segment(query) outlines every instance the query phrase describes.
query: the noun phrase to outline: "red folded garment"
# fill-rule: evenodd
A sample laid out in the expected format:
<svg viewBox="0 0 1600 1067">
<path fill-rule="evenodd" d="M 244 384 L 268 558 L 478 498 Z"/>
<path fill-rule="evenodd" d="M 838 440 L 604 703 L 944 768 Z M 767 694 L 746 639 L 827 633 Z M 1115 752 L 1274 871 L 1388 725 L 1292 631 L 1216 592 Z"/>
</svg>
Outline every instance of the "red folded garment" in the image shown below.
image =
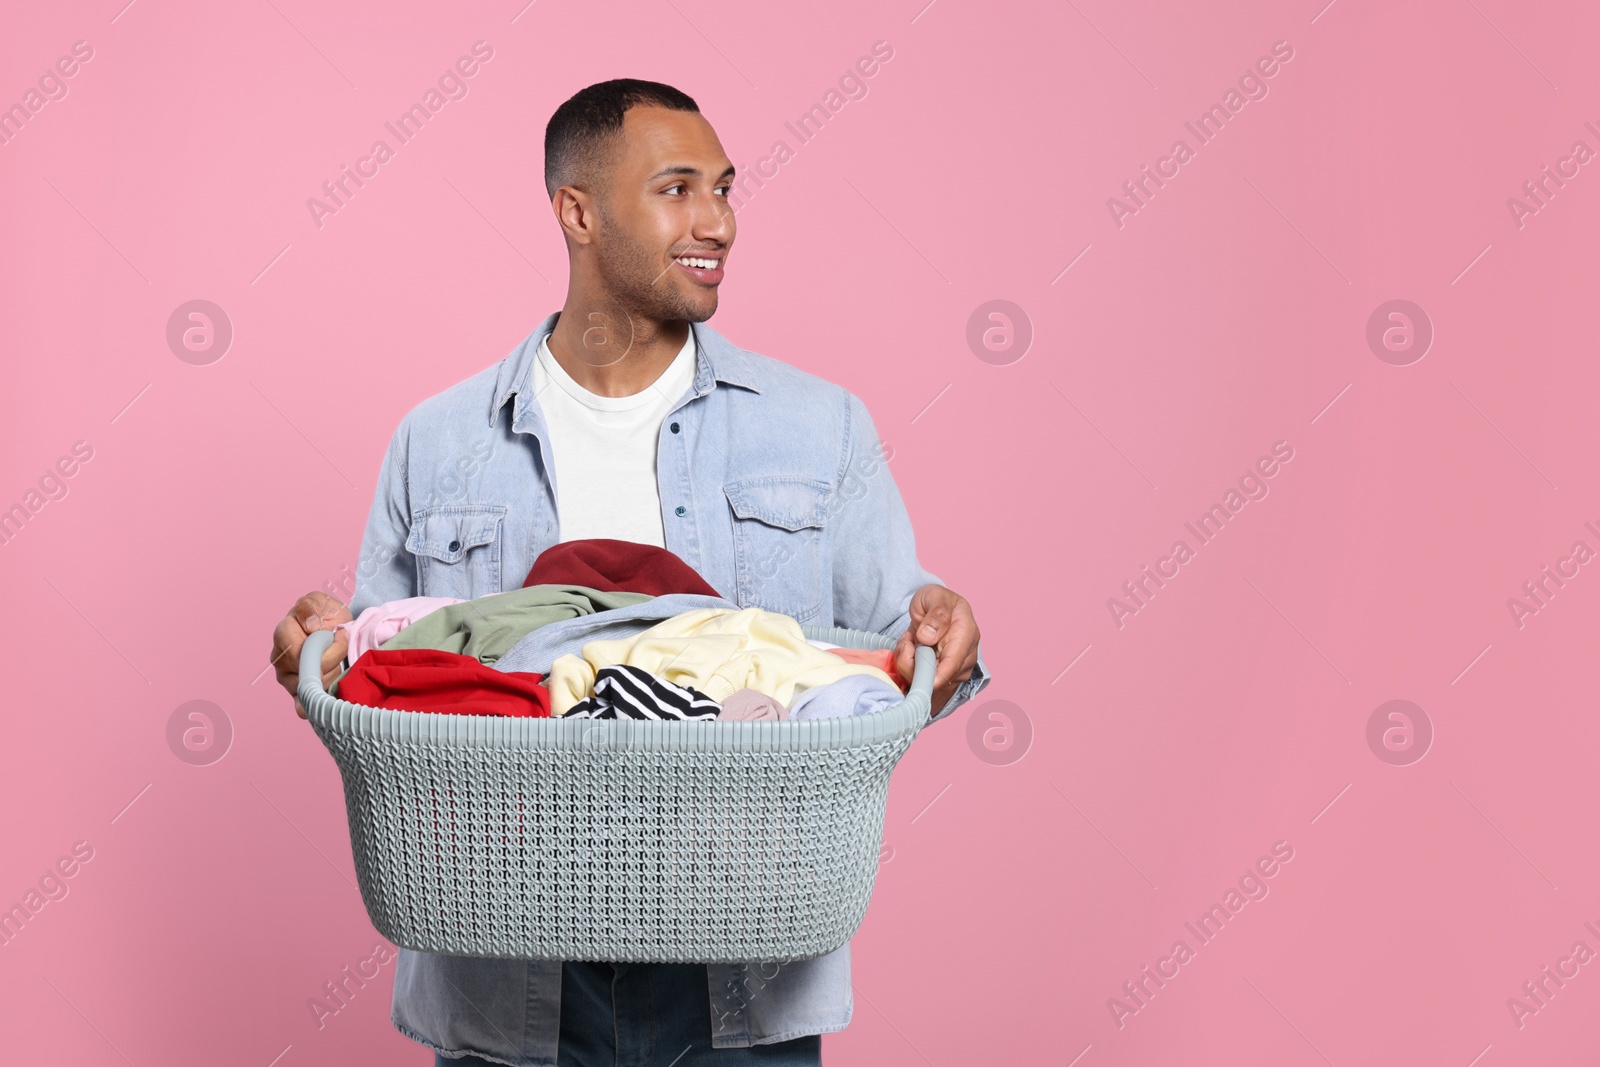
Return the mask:
<svg viewBox="0 0 1600 1067">
<path fill-rule="evenodd" d="M 878 668 L 890 676 L 903 694 L 909 691 L 909 683 L 901 677 L 895 666 L 893 650 L 874 650 L 843 647 L 835 647 L 824 650 L 850 662 L 865 664 Z"/>
<path fill-rule="evenodd" d="M 578 585 L 603 591 L 630 591 L 654 596 L 681 593 L 721 596 L 695 570 L 673 553 L 661 547 L 615 539 L 592 538 L 563 542 L 546 549 L 536 560 L 523 585 L 562 584 Z"/>
<path fill-rule="evenodd" d="M 550 697 L 540 674 L 532 672 L 502 672 L 486 666 L 473 657 L 432 649 L 378 649 L 363 653 L 337 683 L 337 697 L 352 703 L 398 710 L 517 717 L 550 717 Z"/>
</svg>

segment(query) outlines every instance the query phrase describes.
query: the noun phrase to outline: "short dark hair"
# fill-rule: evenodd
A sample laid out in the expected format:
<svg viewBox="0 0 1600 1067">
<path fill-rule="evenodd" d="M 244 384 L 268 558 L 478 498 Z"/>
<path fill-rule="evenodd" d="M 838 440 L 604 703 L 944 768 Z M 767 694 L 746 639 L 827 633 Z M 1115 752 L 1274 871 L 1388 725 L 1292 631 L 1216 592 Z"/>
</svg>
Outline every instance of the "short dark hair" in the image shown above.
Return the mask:
<svg viewBox="0 0 1600 1067">
<path fill-rule="evenodd" d="M 677 111 L 700 112 L 696 102 L 683 92 L 662 83 L 633 79 L 615 79 L 587 86 L 559 106 L 548 122 L 545 133 L 545 182 L 549 196 L 565 184 L 587 189 L 593 187 L 613 141 L 621 135 L 626 111 L 637 106 L 657 106 Z"/>
</svg>

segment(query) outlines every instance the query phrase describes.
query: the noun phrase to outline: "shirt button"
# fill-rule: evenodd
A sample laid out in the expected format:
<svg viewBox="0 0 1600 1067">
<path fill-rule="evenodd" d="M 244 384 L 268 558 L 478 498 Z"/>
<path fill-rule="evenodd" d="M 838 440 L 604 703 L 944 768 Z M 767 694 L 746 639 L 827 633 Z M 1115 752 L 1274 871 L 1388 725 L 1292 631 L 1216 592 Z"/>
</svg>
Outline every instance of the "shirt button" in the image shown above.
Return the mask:
<svg viewBox="0 0 1600 1067">
<path fill-rule="evenodd" d="M 449 544 L 447 550 L 451 552 L 455 552 L 461 550 L 461 544 L 459 540 L 452 540 Z"/>
<path fill-rule="evenodd" d="M 675 514 L 679 516 L 683 516 L 686 512 L 686 508 L 682 505 L 678 505 L 675 510 Z"/>
<path fill-rule="evenodd" d="M 670 429 L 672 433 L 676 434 L 680 432 L 680 425 L 677 421 L 670 424 Z"/>
</svg>

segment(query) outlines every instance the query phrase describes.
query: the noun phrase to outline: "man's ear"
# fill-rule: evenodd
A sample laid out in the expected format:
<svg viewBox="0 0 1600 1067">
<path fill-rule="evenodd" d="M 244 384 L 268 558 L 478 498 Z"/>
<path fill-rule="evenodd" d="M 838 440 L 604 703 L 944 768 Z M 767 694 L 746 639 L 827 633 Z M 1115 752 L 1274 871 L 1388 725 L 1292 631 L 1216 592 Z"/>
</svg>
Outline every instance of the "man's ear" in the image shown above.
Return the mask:
<svg viewBox="0 0 1600 1067">
<path fill-rule="evenodd" d="M 591 195 L 571 185 L 565 185 L 557 189 L 552 201 L 552 210 L 565 235 L 576 244 L 585 245 L 593 243 L 595 236 L 595 229 L 598 218 L 594 202 Z"/>
</svg>

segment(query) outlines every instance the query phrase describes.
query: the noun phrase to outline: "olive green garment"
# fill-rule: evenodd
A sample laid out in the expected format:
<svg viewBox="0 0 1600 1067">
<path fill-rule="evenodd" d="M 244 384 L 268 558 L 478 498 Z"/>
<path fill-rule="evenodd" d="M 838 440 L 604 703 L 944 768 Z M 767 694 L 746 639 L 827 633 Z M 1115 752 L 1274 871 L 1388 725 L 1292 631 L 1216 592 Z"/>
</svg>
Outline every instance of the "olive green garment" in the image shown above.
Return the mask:
<svg viewBox="0 0 1600 1067">
<path fill-rule="evenodd" d="M 436 649 L 473 657 L 490 666 L 529 632 L 547 624 L 655 599 L 649 594 L 626 591 L 603 591 L 576 585 L 537 585 L 476 598 L 431 612 L 379 646 L 383 649 Z"/>
</svg>

